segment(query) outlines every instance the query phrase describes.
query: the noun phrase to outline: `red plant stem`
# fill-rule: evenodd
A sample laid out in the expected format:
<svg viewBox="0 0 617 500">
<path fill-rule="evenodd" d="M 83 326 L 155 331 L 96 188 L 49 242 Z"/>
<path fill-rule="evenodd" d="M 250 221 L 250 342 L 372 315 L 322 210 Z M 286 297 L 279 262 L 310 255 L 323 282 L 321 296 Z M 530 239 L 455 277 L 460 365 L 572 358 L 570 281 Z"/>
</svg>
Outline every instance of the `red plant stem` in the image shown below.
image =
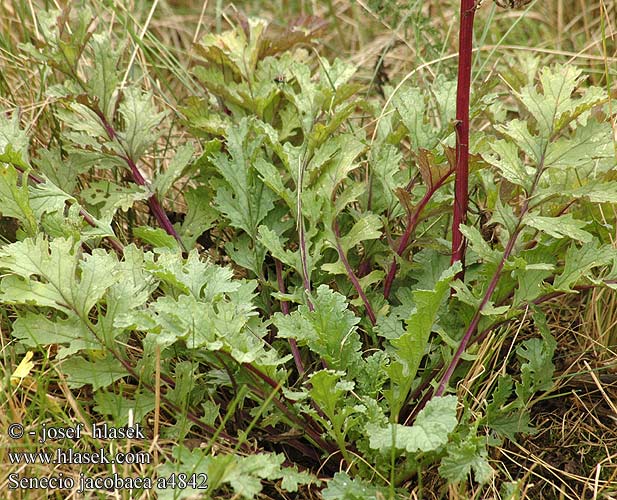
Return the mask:
<svg viewBox="0 0 617 500">
<path fill-rule="evenodd" d="M 263 381 L 270 386 L 275 389 L 279 390 L 279 385 L 276 381 L 266 374 L 260 370 L 256 368 L 249 363 L 246 362 L 241 365 L 256 375 Z"/>
<path fill-rule="evenodd" d="M 335 234 L 338 253 L 341 260 L 345 268 L 351 282 L 358 294 L 364 304 L 366 312 L 372 325 L 376 325 L 376 317 L 371 305 L 359 282 L 359 281 L 352 268 L 342 247 L 340 240 L 340 232 L 336 216 L 333 223 L 333 230 Z"/>
<path fill-rule="evenodd" d="M 159 224 L 167 233 L 175 238 L 183 250 L 186 250 L 178 234 L 174 228 L 166 213 L 163 209 L 156 195 L 152 194 L 148 199 L 148 204 L 151 212 Z M 127 154 L 121 157 L 127 164 L 130 168 L 131 174 L 135 183 L 141 186 L 145 186 L 146 182 L 133 159 Z M 114 140 L 118 140 L 117 134 L 115 130 L 103 113 L 97 106 L 92 106 L 92 111 L 98 116 L 110 139 Z"/>
<path fill-rule="evenodd" d="M 304 421 L 294 415 L 292 411 L 280 400 L 278 398 L 274 397 L 272 401 L 287 418 L 298 426 L 303 429 L 304 433 L 318 445 L 321 449 L 329 453 L 333 453 L 339 448 L 322 438 L 320 432 L 314 429 Z M 256 387 L 251 387 L 252 392 L 253 392 L 264 401 L 267 397 L 265 392 Z"/>
<path fill-rule="evenodd" d="M 495 290 L 500 278 L 503 268 L 513 249 L 522 227 L 520 224 L 510 237 L 503 255 L 493 276 L 489 284 L 482 300 L 461 340 L 458 348 L 446 370 L 435 393 L 436 396 L 441 396 L 445 390 L 450 378 L 457 366 L 459 361 L 479 323 L 481 316 L 481 312 L 487 304 Z"/>
<path fill-rule="evenodd" d="M 289 343 L 299 375 L 302 377 L 305 371 L 298 346 L 296 340 L 292 338 L 289 338 Z M 281 293 L 286 293 L 286 289 L 283 277 L 282 262 L 275 258 L 275 264 L 278 287 Z M 289 315 L 289 305 L 287 301 L 280 301 L 281 309 L 284 315 Z"/>
<path fill-rule="evenodd" d="M 502 257 L 480 304 L 473 317 L 471 322 L 464 335 L 455 354 L 448 367 L 439 385 L 435 395 L 441 397 L 465 349 L 477 327 L 480 320 L 481 312 L 490 299 L 499 281 L 504 265 L 512 252 L 517 239 L 523 228 L 523 221 L 530 208 L 530 200 L 535 192 L 541 177 L 544 171 L 544 165 L 546 150 L 545 149 L 537 166 L 537 170 L 531 187 L 521 209 L 516 227 L 510 236 Z"/>
<path fill-rule="evenodd" d="M 310 288 L 311 290 L 307 261 L 305 232 L 304 229 L 304 224 L 302 218 L 303 216 L 299 210 L 299 214 L 300 220 L 298 221 L 299 227 L 299 237 L 301 260 L 303 275 L 303 285 L 305 290 L 307 294 L 306 301 L 310 312 L 314 311 L 314 307 L 310 298 Z"/>
<path fill-rule="evenodd" d="M 323 449 L 327 449 L 330 453 L 333 451 L 332 447 L 325 441 L 321 440 L 318 427 L 312 417 L 308 416 L 309 421 L 303 422 L 293 415 L 292 413 L 282 401 L 275 397 L 273 400 L 276 405 L 293 421 L 303 427 L 306 434 L 312 437 Z M 255 375 L 261 380 L 271 387 L 277 392 L 281 390 L 281 385 L 259 369 L 248 363 L 242 363 L 242 366 Z M 316 404 L 312 404 L 324 419 L 325 417 L 322 411 Z M 259 389 L 254 387 L 250 389 L 259 395 Z M 230 354 L 225 352 L 224 354 L 231 358 Z M 283 396 L 286 402 L 288 400 Z M 263 398 L 265 398 L 262 393 Z"/>
<path fill-rule="evenodd" d="M 418 204 L 413 212 L 409 212 L 408 215 L 405 231 L 401 238 L 396 252 L 398 256 L 402 255 L 408 246 L 411 235 L 415 229 L 419 221 L 420 215 L 434 194 L 444 183 L 451 174 L 451 169 L 429 188 Z M 397 266 L 395 256 L 390 266 L 388 274 L 384 283 L 384 298 L 387 300 L 391 292 L 391 288 L 396 275 Z"/>
<path fill-rule="evenodd" d="M 468 204 L 469 152 L 469 111 L 471 76 L 473 32 L 473 25 L 476 6 L 476 0 L 461 0 L 459 42 L 459 51 L 456 122 L 455 126 L 456 134 L 456 163 L 455 194 L 452 231 L 452 247 L 451 264 L 460 261 L 464 266 L 459 277 L 462 279 L 464 272 L 465 242 L 459 225 L 466 223 Z"/>
<path fill-rule="evenodd" d="M 281 261 L 275 258 L 275 263 L 276 273 L 278 286 L 281 293 L 286 293 L 286 289 L 283 277 L 283 270 Z M 290 311 L 289 310 L 289 306 L 288 302 L 281 300 L 280 303 L 281 309 L 284 315 L 288 315 Z"/>
<path fill-rule="evenodd" d="M 130 375 L 140 381 L 141 385 L 154 394 L 155 392 L 155 387 L 151 384 L 143 380 L 132 365 L 115 351 L 111 350 L 112 355 L 120 362 Z M 202 421 L 194 412 L 187 411 L 185 415 L 190 420 L 204 431 L 211 436 L 216 435 L 216 429 Z M 167 407 L 170 410 L 176 415 L 182 414 L 182 408 L 165 396 L 161 396 L 161 399 Z M 226 440 L 231 444 L 237 444 L 239 440 L 223 431 L 218 433 L 218 436 Z M 241 448 L 246 449 L 246 445 L 244 443 Z"/>
<path fill-rule="evenodd" d="M 107 236 L 106 238 L 110 244 L 118 254 L 123 255 L 124 251 L 124 247 L 115 237 Z M 86 222 L 92 227 L 96 227 L 96 224 L 93 218 L 82 208 L 80 208 L 80 214 Z"/>
<path fill-rule="evenodd" d="M 262 381 L 277 391 L 281 391 L 281 385 L 265 373 L 258 368 L 249 363 L 241 363 L 242 366 L 255 375 Z M 319 427 L 315 422 L 311 416 L 307 416 L 308 420 L 303 422 L 294 417 L 290 417 L 291 420 L 300 424 L 308 435 L 314 434 L 314 435 L 319 436 L 321 432 L 318 431 Z M 289 417 L 291 414 L 289 410 L 278 398 L 274 398 L 274 401 Z M 313 400 L 312 404 L 313 406 L 323 418 L 326 418 L 322 410 L 321 410 Z M 223 351 L 218 351 L 222 354 L 233 360 L 233 358 L 230 353 Z M 253 392 L 260 390 L 255 387 L 250 387 Z M 283 395 L 284 402 L 288 402 L 287 398 Z"/>
<path fill-rule="evenodd" d="M 470 339 L 470 344 L 475 344 L 483 342 L 490 332 L 516 319 L 511 317 L 510 319 L 502 320 L 492 324 Z M 407 416 L 404 422 L 405 425 L 410 425 L 417 414 L 432 397 L 433 393 L 432 389 L 427 391 L 423 398 L 415 407 L 411 413 Z M 554 291 L 541 296 L 535 299 L 529 303 L 537 306 L 568 293 L 567 291 Z M 431 378 L 429 377 L 422 382 L 410 395 L 408 400 L 415 400 L 431 383 Z M 572 288 L 578 292 L 585 291 L 597 288 L 600 284 L 590 284 L 586 285 L 577 285 Z M 603 280 L 603 284 L 608 285 L 617 285 L 617 280 Z M 433 373 L 443 368 L 443 362 L 439 362 L 433 369 Z"/>
<path fill-rule="evenodd" d="M 357 274 L 357 276 L 361 278 L 369 274 L 371 270 L 371 261 L 365 258 L 360 263 L 358 267 Z"/>
</svg>

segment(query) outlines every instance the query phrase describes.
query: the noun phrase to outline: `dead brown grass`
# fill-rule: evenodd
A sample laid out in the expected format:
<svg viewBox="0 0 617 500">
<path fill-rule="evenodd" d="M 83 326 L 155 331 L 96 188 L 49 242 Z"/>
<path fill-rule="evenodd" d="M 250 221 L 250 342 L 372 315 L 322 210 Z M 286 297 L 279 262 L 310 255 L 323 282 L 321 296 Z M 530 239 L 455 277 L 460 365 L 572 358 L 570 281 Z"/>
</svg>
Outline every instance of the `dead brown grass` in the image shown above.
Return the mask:
<svg viewBox="0 0 617 500">
<path fill-rule="evenodd" d="M 556 358 L 557 384 L 550 394 L 543 395 L 532 405 L 532 422 L 539 433 L 496 448 L 491 459 L 498 475 L 494 484 L 480 490 L 472 485 L 446 488 L 433 470 L 427 473 L 422 498 L 501 498 L 503 482 L 517 481 L 520 499 L 617 499 L 617 291 L 605 289 L 567 298 L 551 303 L 550 329 L 559 344 Z M 332 28 L 323 40 L 323 54 L 347 57 L 360 67 L 359 78 L 374 93 L 383 85 L 409 79 L 420 85 L 443 73 L 453 75 L 456 59 L 456 29 L 454 23 L 458 3 L 452 0 L 422 2 L 422 8 L 413 10 L 416 25 L 410 19 L 413 2 L 398 2 L 396 16 L 380 13 L 366 0 L 336 0 L 331 9 L 326 2 L 284 2 L 278 5 L 249 0 L 225 5 L 222 13 L 215 12 L 215 2 L 193 2 L 177 0 L 157 2 L 152 17 L 144 3 L 136 14 L 129 3 L 116 2 L 119 11 L 135 22 L 134 28 L 151 52 L 135 43 L 128 52 L 146 85 L 153 90 L 161 106 L 174 111 L 191 92 L 187 85 L 177 82 L 170 62 L 175 58 L 182 66 L 190 66 L 193 43 L 203 34 L 223 25 L 235 9 L 270 17 L 282 23 L 304 12 L 328 18 Z M 478 13 L 480 30 L 490 23 L 488 35 L 481 39 L 477 52 L 490 69 L 508 59 L 508 64 L 516 65 L 513 52 L 531 52 L 541 57 L 543 62 L 570 61 L 587 68 L 592 83 L 615 89 L 614 67 L 617 62 L 617 1 L 541 0 L 504 41 L 502 37 L 520 16 L 518 12 L 492 11 L 491 2 L 485 0 Z M 29 60 L 18 55 L 18 43 L 37 37 L 37 29 L 32 22 L 30 3 L 13 0 L 0 3 L 0 20 L 5 43 L 0 48 L 0 110 L 10 113 L 19 110 L 22 122 L 32 131 L 37 145 L 49 144 L 52 134 L 51 101 L 42 95 L 45 83 Z M 460 394 L 469 404 L 471 412 L 481 413 L 498 375 L 511 367 L 504 362 L 514 343 L 536 334 L 526 317 L 509 327 L 507 334 L 494 333 L 477 348 L 477 361 L 460 387 Z M 23 419 L 39 396 L 34 385 L 17 392 L 6 386 L 0 413 L 0 427 L 6 428 L 8 422 Z M 80 415 L 79 396 L 62 383 L 44 396 L 49 406 L 59 419 Z M 149 169 L 164 168 L 168 151 L 185 133 L 180 126 L 174 127 L 170 143 L 162 146 L 161 155 L 150 158 Z M 270 487 L 262 498 L 320 498 L 313 490 L 293 497 Z M 112 29 L 121 29 L 116 14 L 99 5 L 100 18 Z M 0 335 L 5 358 L 13 366 L 18 358 L 8 350 L 6 336 Z M 167 203 L 182 210 L 182 199 L 178 191 Z M 5 462 L 5 439 L 0 440 L 0 462 Z M 162 453 L 166 443 L 152 443 L 153 450 Z M 614 213 L 603 222 L 615 225 Z M 4 372 L 1 379 L 8 380 L 11 373 Z M 408 498 L 418 498 L 415 488 Z M 161 46 L 168 48 L 168 53 L 160 52 Z M 28 499 L 44 498 L 29 494 Z"/>
</svg>

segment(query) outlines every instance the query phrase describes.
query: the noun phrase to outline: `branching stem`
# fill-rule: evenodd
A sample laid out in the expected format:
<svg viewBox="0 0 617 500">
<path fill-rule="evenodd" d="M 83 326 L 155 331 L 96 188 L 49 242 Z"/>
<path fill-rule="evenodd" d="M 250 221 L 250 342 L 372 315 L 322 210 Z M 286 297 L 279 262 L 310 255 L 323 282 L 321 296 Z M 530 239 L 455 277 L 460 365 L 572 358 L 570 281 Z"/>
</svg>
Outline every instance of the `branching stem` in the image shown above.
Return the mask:
<svg viewBox="0 0 617 500">
<path fill-rule="evenodd" d="M 428 203 L 435 193 L 446 181 L 452 172 L 452 170 L 450 170 L 428 188 L 425 194 L 413 211 L 409 211 L 404 232 L 399 242 L 396 252 L 400 258 L 407 248 L 411 237 L 420 219 L 420 216 Z M 384 298 L 388 299 L 391 292 L 391 288 L 396 275 L 397 265 L 395 256 L 390 266 L 388 274 L 384 283 Z"/>
</svg>

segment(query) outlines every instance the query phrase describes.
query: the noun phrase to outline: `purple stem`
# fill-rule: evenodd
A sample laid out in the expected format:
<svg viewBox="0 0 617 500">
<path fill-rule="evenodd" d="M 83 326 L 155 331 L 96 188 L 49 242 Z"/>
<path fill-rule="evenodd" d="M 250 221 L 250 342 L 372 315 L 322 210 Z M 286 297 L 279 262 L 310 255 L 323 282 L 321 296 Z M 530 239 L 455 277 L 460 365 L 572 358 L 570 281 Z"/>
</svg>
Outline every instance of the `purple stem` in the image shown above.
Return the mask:
<svg viewBox="0 0 617 500">
<path fill-rule="evenodd" d="M 314 307 L 309 297 L 310 293 L 310 283 L 308 273 L 308 269 L 306 253 L 306 242 L 305 237 L 304 226 L 301 213 L 299 213 L 299 218 L 298 225 L 300 249 L 302 267 L 303 275 L 303 284 L 304 288 L 307 293 L 307 305 L 310 311 L 314 311 Z"/>
<path fill-rule="evenodd" d="M 492 324 L 471 339 L 470 343 L 474 344 L 482 342 L 490 332 L 516 319 L 511 317 L 510 319 L 502 320 Z M 434 393 L 430 389 L 424 396 L 411 413 L 405 418 L 405 425 L 409 425 L 417 414 L 431 398 Z M 551 300 L 567 293 L 566 291 L 556 291 L 545 294 L 535 299 L 530 303 L 536 305 L 540 305 Z M 428 378 L 414 390 L 409 399 L 414 401 L 430 384 L 432 379 Z M 587 285 L 578 285 L 572 288 L 577 291 L 586 291 L 595 288 L 600 285 L 594 284 Z M 434 372 L 440 370 L 443 366 L 443 362 L 439 362 L 433 369 Z M 617 280 L 604 280 L 603 284 L 617 284 Z"/>
<path fill-rule="evenodd" d="M 467 217 L 468 203 L 469 149 L 469 135 L 470 121 L 469 114 L 472 56 L 474 18 L 476 7 L 476 0 L 461 0 L 459 39 L 459 50 L 456 117 L 456 162 L 455 195 L 453 214 L 452 237 L 452 247 L 451 264 L 460 261 L 464 267 L 459 276 L 463 280 L 465 265 L 465 240 L 460 229 L 460 225 L 465 223 Z"/>
<path fill-rule="evenodd" d="M 481 316 L 481 312 L 489 301 L 499 281 L 503 268 L 513 249 L 521 228 L 520 224 L 510 237 L 501 260 L 491 280 L 482 300 L 461 340 L 458 348 L 446 370 L 435 393 L 436 396 L 441 396 L 444 392 L 449 380 L 458 364 L 459 361 L 479 323 Z"/>
<path fill-rule="evenodd" d="M 157 198 L 156 194 L 152 194 L 148 199 L 148 204 L 151 212 L 159 224 L 167 233 L 175 238 L 183 250 L 186 250 L 183 245 L 179 236 Z M 128 154 L 120 157 L 126 162 L 130 169 L 134 182 L 141 186 L 145 186 L 146 182 L 133 159 Z M 103 113 L 97 106 L 91 106 L 91 108 L 98 116 L 110 139 L 118 141 L 118 137 L 116 132 Z"/>
<path fill-rule="evenodd" d="M 332 446 L 320 438 L 320 433 L 317 426 L 312 417 L 308 416 L 309 421 L 302 421 L 292 413 L 286 405 L 282 401 L 275 397 L 273 401 L 290 419 L 303 427 L 307 435 L 311 436 L 324 450 L 333 451 Z M 248 363 L 242 363 L 241 365 L 275 390 L 280 391 L 281 387 L 277 382 L 259 369 Z M 321 416 L 325 418 L 322 410 L 314 403 L 314 406 Z M 261 392 L 258 388 L 251 388 L 257 395 Z M 220 351 L 227 356 L 232 357 L 228 352 Z M 265 396 L 262 392 L 262 396 L 265 400 Z M 288 402 L 284 395 L 284 400 Z"/>
<path fill-rule="evenodd" d="M 298 372 L 301 378 L 304 375 L 305 371 L 298 346 L 296 340 L 292 338 L 288 338 L 290 346 Z M 284 284 L 282 264 L 280 260 L 275 259 L 275 263 L 278 286 L 281 293 L 286 293 L 285 282 Z M 284 315 L 289 315 L 289 305 L 287 301 L 280 301 L 281 309 Z"/>
<path fill-rule="evenodd" d="M 340 232 L 337 219 L 334 216 L 333 229 L 335 234 L 338 253 L 341 260 L 342 261 L 350 280 L 363 302 L 370 321 L 373 326 L 376 324 L 376 317 L 371 305 L 358 280 L 353 270 L 350 265 L 346 255 L 342 247 L 340 240 Z"/>
<path fill-rule="evenodd" d="M 408 246 L 410 238 L 418 223 L 421 214 L 432 197 L 435 193 L 445 182 L 452 172 L 451 168 L 447 173 L 440 178 L 436 183 L 428 187 L 427 191 L 416 207 L 414 211 L 408 213 L 406 227 L 404 233 L 401 238 L 396 252 L 398 256 L 402 255 Z M 395 256 L 390 266 L 389 271 L 384 284 L 384 298 L 388 299 L 391 292 L 391 288 L 396 275 L 397 266 Z"/>
<path fill-rule="evenodd" d="M 293 412 L 280 400 L 275 396 L 272 401 L 287 417 L 291 421 L 304 430 L 305 434 L 311 438 L 321 449 L 329 453 L 333 453 L 338 448 L 322 438 L 320 432 L 314 429 L 306 422 L 295 416 Z M 258 388 L 252 386 L 251 390 L 257 395 L 264 400 L 268 397 L 266 394 Z"/>
<path fill-rule="evenodd" d="M 541 156 L 533 183 L 524 202 L 519 215 L 517 226 L 510 236 L 503 255 L 480 304 L 474 315 L 470 324 L 466 331 L 452 360 L 451 360 L 435 394 L 437 397 L 442 395 L 465 349 L 477 327 L 480 320 L 481 312 L 490 299 L 499 281 L 503 268 L 513 249 L 517 239 L 523 227 L 522 222 L 530 207 L 530 199 L 534 194 L 544 170 L 544 164 L 546 148 Z"/>
</svg>

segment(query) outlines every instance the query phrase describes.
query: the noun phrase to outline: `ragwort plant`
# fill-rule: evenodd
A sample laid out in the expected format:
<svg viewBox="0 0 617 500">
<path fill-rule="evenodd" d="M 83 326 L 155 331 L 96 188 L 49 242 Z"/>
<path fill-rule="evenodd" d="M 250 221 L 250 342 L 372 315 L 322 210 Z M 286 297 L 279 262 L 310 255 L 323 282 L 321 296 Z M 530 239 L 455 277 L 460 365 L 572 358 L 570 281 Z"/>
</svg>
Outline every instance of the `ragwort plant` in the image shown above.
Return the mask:
<svg viewBox="0 0 617 500">
<path fill-rule="evenodd" d="M 611 129 L 603 115 L 604 91 L 591 87 L 581 91 L 581 72 L 570 66 L 543 68 L 515 92 L 517 108 L 506 110 L 497 93 L 473 96 L 470 116 L 491 116 L 494 129 L 471 133 L 471 201 L 484 209 L 459 228 L 468 243 L 464 281 L 461 262 L 449 264 L 453 194 L 456 83 L 439 77 L 429 91 L 408 85 L 386 89 L 387 109 L 380 100 L 363 98 L 351 64 L 321 59 L 314 41 L 321 24 L 309 18 L 281 33 L 260 19 L 245 19 L 221 35 L 208 34 L 198 43 L 194 75 L 205 91 L 185 101 L 181 119 L 201 145 L 181 144 L 168 167 L 148 182 L 140 171 L 159 139 L 158 126 L 166 117 L 138 84 L 122 86 L 119 43 L 90 30 L 90 12 L 78 14 L 40 13 L 41 43 L 22 48 L 34 63 L 49 67 L 58 81 L 47 89 L 60 132 L 48 148 L 33 149 L 16 113 L 0 117 L 0 213 L 20 223 L 14 240 L 0 246 L 0 302 L 11 310 L 10 334 L 17 345 L 49 357 L 74 391 L 88 386 L 94 395 L 88 410 L 121 426 L 132 418 L 148 427 L 158 398 L 172 422 L 159 433 L 178 442 L 157 468 L 157 475 L 206 473 L 209 489 L 158 490 L 158 498 L 181 498 L 196 493 L 217 497 L 231 491 L 247 499 L 258 496 L 265 480 L 288 492 L 320 487 L 323 498 L 396 498 L 422 486 L 423 474 L 436 464 L 445 483 L 489 483 L 494 475 L 487 447 L 532 431 L 528 410 L 539 394 L 552 390 L 554 341 L 547 326 L 542 306 L 555 295 L 615 284 L 617 269 L 615 248 L 604 243 L 606 227 L 585 220 L 594 204 L 617 202 Z M 519 343 L 513 351 L 520 373 L 501 375 L 482 413 L 470 413 L 456 386 L 474 357 L 475 343 L 530 310 L 540 336 Z M 187 212 L 182 222 L 172 224 L 164 208 L 165 196 L 181 181 Z M 140 215 L 145 207 L 159 227 L 137 224 L 128 236 L 126 211 Z M 222 266 L 205 257 L 196 242 L 205 232 L 211 254 L 224 254 L 232 263 Z M 205 441 L 205 448 L 189 449 L 182 441 L 191 436 Z"/>
</svg>

